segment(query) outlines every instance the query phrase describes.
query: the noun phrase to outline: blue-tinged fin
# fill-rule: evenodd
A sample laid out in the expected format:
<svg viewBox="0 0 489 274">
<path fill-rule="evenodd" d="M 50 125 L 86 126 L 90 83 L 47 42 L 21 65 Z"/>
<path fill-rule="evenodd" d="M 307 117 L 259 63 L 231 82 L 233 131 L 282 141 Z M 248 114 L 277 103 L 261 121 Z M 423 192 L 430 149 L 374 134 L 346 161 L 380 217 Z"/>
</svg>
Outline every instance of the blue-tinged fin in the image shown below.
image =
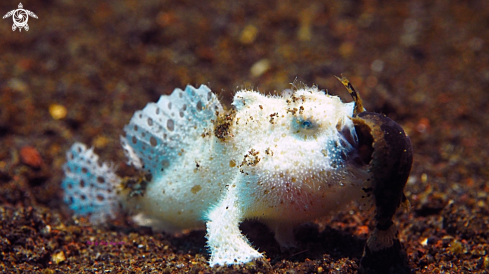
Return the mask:
<svg viewBox="0 0 489 274">
<path fill-rule="evenodd" d="M 121 180 L 115 173 L 113 166 L 107 163 L 98 163 L 98 157 L 93 151 L 93 149 L 89 149 L 83 144 L 75 142 L 67 153 L 67 163 L 62 167 L 65 173 L 65 177 L 62 182 L 62 187 L 64 190 L 64 202 L 68 204 L 71 209 L 75 211 L 75 214 L 90 217 L 90 222 L 96 224 L 102 223 L 108 220 L 113 219 L 119 214 L 121 207 L 118 199 L 117 188 Z"/>
<path fill-rule="evenodd" d="M 183 90 L 176 88 L 171 95 L 162 95 L 157 103 L 150 103 L 142 110 L 135 112 L 129 124 L 125 126 L 125 136 L 121 137 L 121 142 L 128 159 L 128 163 L 139 169 L 144 170 L 156 177 L 168 167 L 169 167 L 175 158 L 182 155 L 186 148 L 207 132 L 213 132 L 213 120 L 217 119 L 216 111 L 222 113 L 223 109 L 216 95 L 206 86 L 202 85 L 198 88 L 189 85 Z"/>
</svg>

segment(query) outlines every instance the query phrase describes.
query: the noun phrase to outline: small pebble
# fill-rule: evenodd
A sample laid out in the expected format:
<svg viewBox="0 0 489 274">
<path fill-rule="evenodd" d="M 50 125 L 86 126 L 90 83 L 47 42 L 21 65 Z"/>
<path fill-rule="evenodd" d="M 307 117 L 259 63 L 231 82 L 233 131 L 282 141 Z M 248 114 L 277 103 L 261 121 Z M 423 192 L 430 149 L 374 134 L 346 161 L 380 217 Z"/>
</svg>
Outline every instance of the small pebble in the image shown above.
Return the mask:
<svg viewBox="0 0 489 274">
<path fill-rule="evenodd" d="M 43 162 L 40 154 L 37 150 L 36 148 L 29 146 L 25 146 L 21 148 L 20 153 L 21 162 L 33 168 L 40 168 Z"/>
<path fill-rule="evenodd" d="M 253 25 L 247 25 L 243 30 L 241 33 L 240 38 L 240 42 L 244 44 L 250 44 L 254 42 L 258 34 L 258 29 Z"/>
<path fill-rule="evenodd" d="M 105 148 L 110 141 L 107 137 L 103 136 L 100 136 L 96 137 L 93 143 L 94 146 L 98 149 L 100 149 Z"/>
<path fill-rule="evenodd" d="M 66 117 L 67 113 L 67 109 L 63 106 L 58 104 L 51 104 L 49 107 L 49 112 L 52 118 L 56 120 L 60 120 Z"/>
<path fill-rule="evenodd" d="M 53 254 L 52 259 L 53 262 L 57 264 L 58 264 L 66 260 L 66 259 L 65 255 L 63 251 L 60 251 L 60 252 Z"/>
<path fill-rule="evenodd" d="M 267 59 L 261 59 L 261 60 L 252 65 L 250 71 L 253 77 L 258 77 L 260 76 L 270 69 L 271 65 L 270 66 L 270 61 Z"/>
<path fill-rule="evenodd" d="M 51 231 L 51 227 L 50 225 L 46 225 L 44 228 L 42 228 L 40 232 L 42 236 L 49 236 L 49 235 Z"/>
</svg>

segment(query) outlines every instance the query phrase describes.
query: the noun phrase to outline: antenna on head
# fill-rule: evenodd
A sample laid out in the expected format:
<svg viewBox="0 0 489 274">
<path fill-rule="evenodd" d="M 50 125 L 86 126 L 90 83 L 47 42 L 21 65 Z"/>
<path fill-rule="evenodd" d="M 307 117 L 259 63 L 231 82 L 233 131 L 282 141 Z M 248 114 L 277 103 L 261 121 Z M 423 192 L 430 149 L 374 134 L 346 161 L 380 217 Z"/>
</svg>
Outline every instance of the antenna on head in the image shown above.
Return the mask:
<svg viewBox="0 0 489 274">
<path fill-rule="evenodd" d="M 335 76 L 344 86 L 346 88 L 353 99 L 355 103 L 354 115 L 359 113 L 367 111 L 366 110 L 363 105 L 363 102 L 361 98 L 357 92 L 355 90 L 348 79 L 345 77 L 341 76 L 341 78 L 336 76 Z"/>
</svg>

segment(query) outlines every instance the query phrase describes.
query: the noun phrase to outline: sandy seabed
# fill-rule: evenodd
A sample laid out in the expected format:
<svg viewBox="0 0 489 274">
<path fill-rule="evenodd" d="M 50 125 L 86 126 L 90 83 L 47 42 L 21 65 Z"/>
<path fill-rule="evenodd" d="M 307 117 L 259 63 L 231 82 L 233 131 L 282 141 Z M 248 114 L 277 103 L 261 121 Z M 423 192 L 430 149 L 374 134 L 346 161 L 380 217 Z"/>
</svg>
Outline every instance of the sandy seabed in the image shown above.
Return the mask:
<svg viewBox="0 0 489 274">
<path fill-rule="evenodd" d="M 464 1 L 312 1 L 303 4 L 296 1 L 147 1 L 143 3 L 134 0 L 112 1 L 33 0 L 24 3 L 24 8 L 35 13 L 39 19 L 29 18 L 29 31 L 12 31 L 12 17 L 0 21 L 0 268 L 3 273 L 225 273 L 353 273 L 357 271 L 364 244 L 373 224 L 369 214 L 352 207 L 334 216 L 305 225 L 297 230 L 298 252 L 283 254 L 266 227 L 256 222 L 246 222 L 241 227 L 253 244 L 266 254 L 266 263 L 209 269 L 204 230 L 177 236 L 154 232 L 124 219 L 99 227 L 91 227 L 85 218 L 73 218 L 62 200 L 61 181 L 65 152 L 76 140 L 93 146 L 102 159 L 114 161 L 122 170 L 126 167 L 118 136 L 134 112 L 177 87 L 208 84 L 228 106 L 235 90 L 252 87 L 268 94 L 288 88 L 295 79 L 310 85 L 315 84 L 347 101 L 351 100 L 334 75 L 346 75 L 361 94 L 369 111 L 384 113 L 402 125 L 411 138 L 414 149 L 414 164 L 405 191 L 411 203 L 410 210 L 398 213 L 395 219 L 399 226 L 399 235 L 413 273 L 489 273 L 488 159 L 489 111 L 489 2 L 484 0 Z M 17 8 L 18 2 L 1 1 L 1 15 Z"/>
</svg>

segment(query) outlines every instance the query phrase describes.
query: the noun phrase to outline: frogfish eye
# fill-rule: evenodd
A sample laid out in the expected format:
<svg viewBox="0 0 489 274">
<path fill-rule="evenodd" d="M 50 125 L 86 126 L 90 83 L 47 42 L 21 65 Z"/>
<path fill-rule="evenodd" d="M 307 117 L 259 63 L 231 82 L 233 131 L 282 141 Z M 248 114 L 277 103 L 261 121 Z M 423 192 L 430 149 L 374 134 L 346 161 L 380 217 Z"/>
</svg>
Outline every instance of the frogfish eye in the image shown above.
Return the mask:
<svg viewBox="0 0 489 274">
<path fill-rule="evenodd" d="M 301 127 L 305 129 L 309 129 L 313 127 L 313 123 L 311 121 L 307 120 L 303 120 L 301 123 Z"/>
</svg>

